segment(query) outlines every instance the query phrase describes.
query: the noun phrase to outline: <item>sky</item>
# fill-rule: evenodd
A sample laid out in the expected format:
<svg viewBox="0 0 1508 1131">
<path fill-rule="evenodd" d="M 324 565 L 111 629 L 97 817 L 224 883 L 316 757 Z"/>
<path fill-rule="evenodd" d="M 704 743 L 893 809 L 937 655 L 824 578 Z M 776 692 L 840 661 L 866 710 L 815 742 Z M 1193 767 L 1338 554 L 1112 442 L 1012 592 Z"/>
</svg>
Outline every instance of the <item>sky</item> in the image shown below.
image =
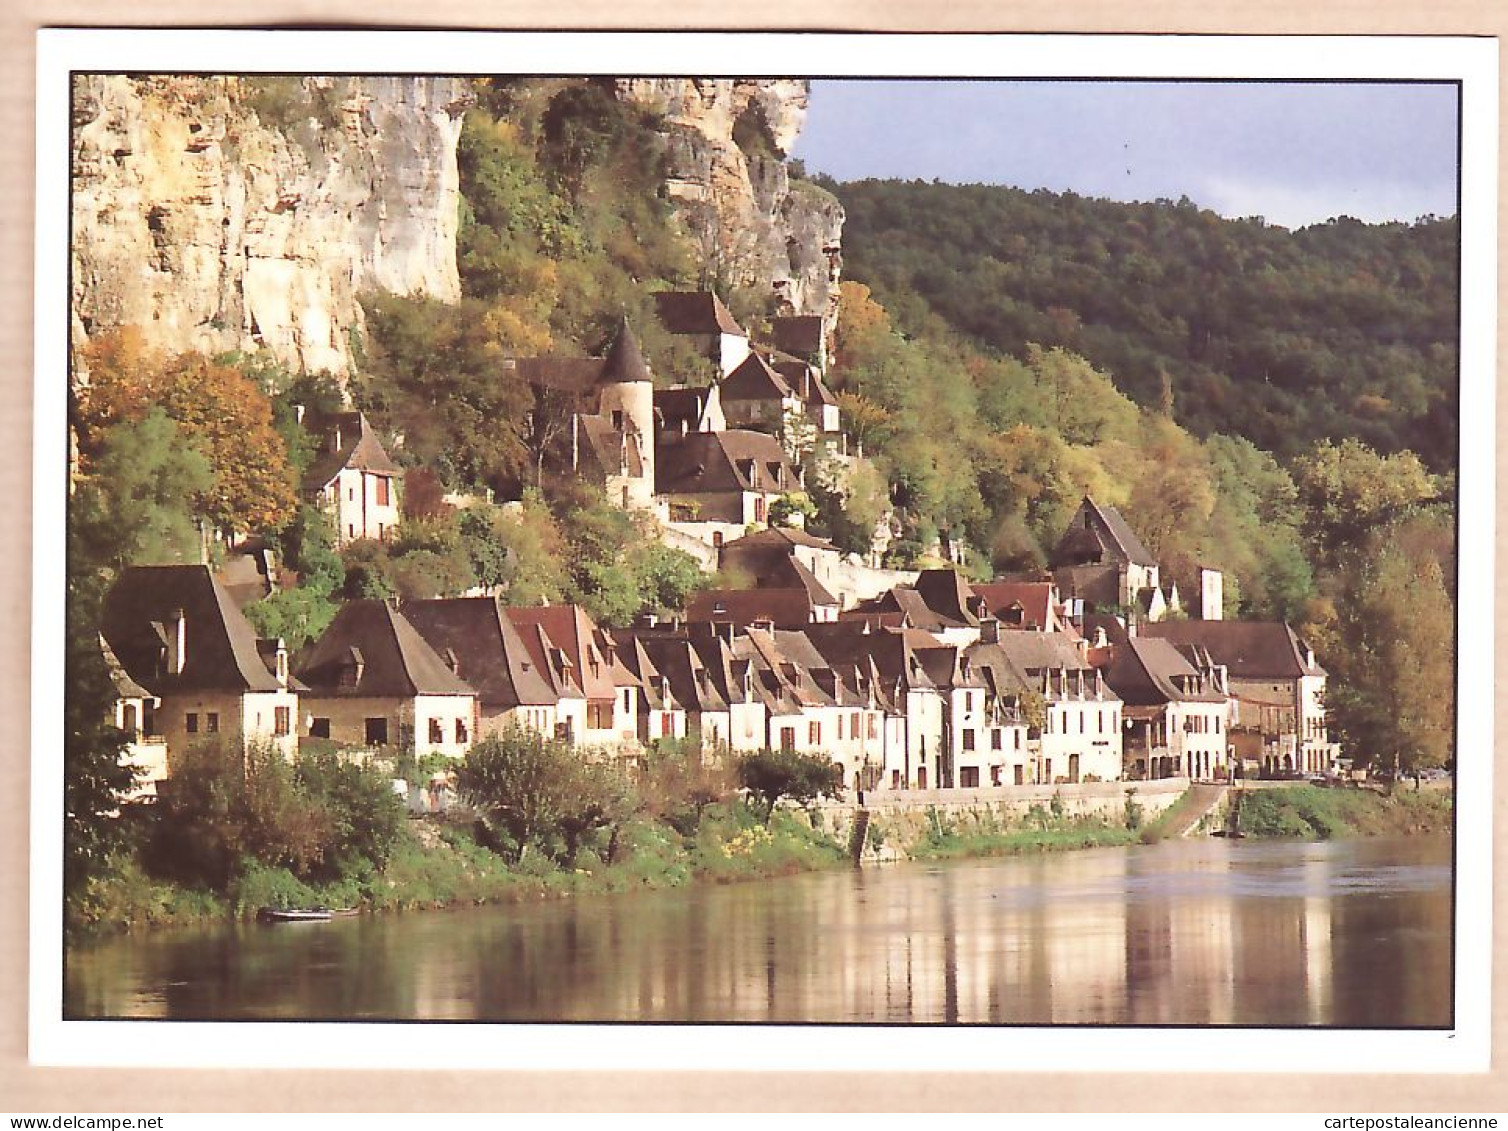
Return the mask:
<svg viewBox="0 0 1508 1131">
<path fill-rule="evenodd" d="M 814 80 L 806 125 L 792 152 L 813 172 L 827 173 L 840 181 L 876 177 L 1001 184 L 1131 201 L 1186 197 L 1226 217 L 1259 216 L 1290 229 L 1345 214 L 1371 223 L 1456 213 L 1457 91 L 1453 84 L 1416 84 Z"/>
</svg>

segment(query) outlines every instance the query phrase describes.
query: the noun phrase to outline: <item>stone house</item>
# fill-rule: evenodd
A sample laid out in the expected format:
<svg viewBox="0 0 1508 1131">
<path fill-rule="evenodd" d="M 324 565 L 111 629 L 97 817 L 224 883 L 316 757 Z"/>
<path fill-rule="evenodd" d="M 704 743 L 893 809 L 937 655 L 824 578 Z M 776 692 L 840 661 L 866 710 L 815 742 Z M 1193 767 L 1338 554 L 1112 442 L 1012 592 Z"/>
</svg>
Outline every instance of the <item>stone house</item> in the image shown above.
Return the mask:
<svg viewBox="0 0 1508 1131">
<path fill-rule="evenodd" d="M 1309 645 L 1285 622 L 1190 620 L 1144 625 L 1140 634 L 1168 641 L 1185 652 L 1197 646 L 1228 673 L 1228 690 L 1233 701 L 1228 742 L 1243 761 L 1257 762 L 1265 773 L 1321 773 L 1332 769 L 1341 749 L 1329 739 L 1324 697 L 1328 676 Z"/>
<path fill-rule="evenodd" d="M 297 750 L 298 683 L 290 676 L 287 651 L 280 640 L 262 642 L 225 589 L 205 565 L 134 566 L 123 571 L 105 599 L 99 633 L 129 682 L 128 692 L 140 687 L 147 695 L 126 694 L 124 708 L 136 698 L 142 711 L 137 720 L 143 742 L 164 747 L 169 773 L 174 755 L 192 744 L 228 735 L 236 742 L 268 742 L 287 758 Z M 156 708 L 147 712 L 147 697 L 157 700 Z"/>
<path fill-rule="evenodd" d="M 334 523 L 336 545 L 344 545 L 359 539 L 386 539 L 400 520 L 399 488 L 404 473 L 392 460 L 362 412 L 302 413 L 301 422 L 316 444 L 316 454 L 302 480 L 303 495 L 326 512 Z"/>
<path fill-rule="evenodd" d="M 771 505 L 784 494 L 801 489 L 801 480 L 775 437 L 763 433 L 737 429 L 716 433 L 693 433 L 659 445 L 655 485 L 666 519 L 674 526 L 719 546 L 742 536 L 750 526 L 762 526 L 768 523 Z"/>
<path fill-rule="evenodd" d="M 806 404 L 796 390 L 759 353 L 750 353 L 747 358 L 722 381 L 719 388 L 719 398 L 727 424 L 734 428 L 747 428 L 778 436 L 788 418 L 805 418 Z"/>
<path fill-rule="evenodd" d="M 1174 647 L 1169 641 L 1132 632 L 1113 617 L 1093 617 L 1087 622 L 1092 632 L 1090 658 L 1112 690 L 1124 701 L 1123 771 L 1128 779 L 1143 780 L 1180 776 L 1201 780 L 1229 778 L 1231 770 L 1227 756 L 1231 707 L 1224 669 L 1215 664 L 1204 649 L 1195 646 L 1184 651 Z"/>
<path fill-rule="evenodd" d="M 157 731 L 155 714 L 161 703 L 159 698 L 130 678 L 102 637 L 100 644 L 114 694 L 108 722 L 125 734 L 126 747 L 122 753 L 121 761 L 134 767 L 138 775 L 135 788 L 121 799 L 129 801 L 155 797 L 157 784 L 168 776 L 167 742 Z"/>
<path fill-rule="evenodd" d="M 368 750 L 411 748 L 418 757 L 436 753 L 459 759 L 468 751 L 479 724 L 476 691 L 457 674 L 458 659 L 452 651 L 446 659 L 436 653 L 403 614 L 384 600 L 354 600 L 343 605 L 323 635 L 298 657 L 296 669 L 304 686 L 305 737 Z"/>
<path fill-rule="evenodd" d="M 585 696 L 569 677 L 567 667 L 551 668 L 546 647 L 537 640 L 534 649 L 512 621 L 496 597 L 470 597 L 405 602 L 402 613 L 429 645 L 477 693 L 478 739 L 515 727 L 547 737 L 567 738 L 584 728 Z"/>
<path fill-rule="evenodd" d="M 1114 612 L 1121 609 L 1139 608 L 1147 619 L 1159 619 L 1165 611 L 1166 595 L 1161 591 L 1158 564 L 1116 509 L 1097 503 L 1087 495 L 1049 557 L 1054 580 L 1064 597 L 1084 602 L 1087 612 Z"/>
</svg>

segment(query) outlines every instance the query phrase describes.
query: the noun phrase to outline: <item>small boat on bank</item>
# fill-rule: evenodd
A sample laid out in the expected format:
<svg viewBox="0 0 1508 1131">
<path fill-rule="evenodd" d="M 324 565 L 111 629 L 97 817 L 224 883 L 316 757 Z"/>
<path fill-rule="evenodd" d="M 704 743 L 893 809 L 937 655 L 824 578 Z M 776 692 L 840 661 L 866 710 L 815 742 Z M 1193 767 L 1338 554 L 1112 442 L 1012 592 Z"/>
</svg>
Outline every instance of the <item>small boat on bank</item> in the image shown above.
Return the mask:
<svg viewBox="0 0 1508 1131">
<path fill-rule="evenodd" d="M 319 908 L 283 908 L 263 907 L 257 911 L 257 921 L 274 923 L 323 922 L 338 918 L 354 917 L 360 914 L 360 909 L 355 907 L 339 909 Z"/>
</svg>

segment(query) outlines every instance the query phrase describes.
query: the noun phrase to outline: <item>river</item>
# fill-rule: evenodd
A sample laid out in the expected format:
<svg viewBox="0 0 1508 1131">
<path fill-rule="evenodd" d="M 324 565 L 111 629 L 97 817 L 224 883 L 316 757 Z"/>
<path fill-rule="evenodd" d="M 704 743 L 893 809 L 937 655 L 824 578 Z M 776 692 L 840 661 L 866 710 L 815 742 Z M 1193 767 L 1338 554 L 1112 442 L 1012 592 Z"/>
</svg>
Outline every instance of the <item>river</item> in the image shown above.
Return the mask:
<svg viewBox="0 0 1508 1131">
<path fill-rule="evenodd" d="M 1028 857 L 839 870 L 762 882 L 453 911 L 371 916 L 322 924 L 226 926 L 119 937 L 75 947 L 67 958 L 64 1001 L 66 1017 L 308 1020 L 676 1021 L 1447 1027 L 1451 1022 L 1451 865 L 1449 840 L 1416 838 L 1311 843 L 1199 840 Z"/>
</svg>

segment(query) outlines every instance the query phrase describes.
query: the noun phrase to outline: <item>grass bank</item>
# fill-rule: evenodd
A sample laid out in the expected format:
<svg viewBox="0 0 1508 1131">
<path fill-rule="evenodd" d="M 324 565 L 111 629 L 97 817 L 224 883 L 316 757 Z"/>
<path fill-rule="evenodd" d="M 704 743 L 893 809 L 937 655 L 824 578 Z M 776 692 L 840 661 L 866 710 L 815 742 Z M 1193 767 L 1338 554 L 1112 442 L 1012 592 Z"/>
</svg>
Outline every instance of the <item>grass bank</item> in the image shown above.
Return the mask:
<svg viewBox="0 0 1508 1131">
<path fill-rule="evenodd" d="M 224 893 L 152 878 L 134 858 L 125 859 L 93 882 L 68 912 L 70 933 L 83 934 L 208 923 L 252 917 L 260 907 L 359 907 L 373 911 L 395 911 L 531 901 L 581 894 L 606 894 L 672 888 L 698 882 L 725 884 L 810 871 L 847 863 L 845 850 L 800 812 L 779 811 L 766 827 L 742 802 L 708 806 L 694 826 L 681 833 L 663 821 L 641 820 L 624 825 L 612 863 L 591 849 L 582 850 L 569 869 L 534 851 L 518 862 L 482 844 L 472 823 L 427 819 L 410 820 L 382 869 L 363 869 L 329 884 L 306 884 L 287 869 L 249 862 Z"/>
<path fill-rule="evenodd" d="M 1148 823 L 1135 797 L 1128 797 L 1124 811 L 1114 817 L 1068 815 L 1060 802 L 1046 806 L 1033 806 L 1025 812 L 1013 814 L 988 808 L 976 813 L 946 815 L 936 809 L 929 809 L 920 836 L 900 847 L 904 855 L 919 860 L 1019 855 L 1127 845 L 1158 838 L 1164 817 Z"/>
<path fill-rule="evenodd" d="M 1453 796 L 1449 791 L 1429 790 L 1416 791 L 1404 784 L 1390 794 L 1358 789 L 1336 789 L 1301 786 L 1246 791 L 1240 804 L 1240 828 L 1247 836 L 1267 838 L 1336 839 L 1349 837 L 1445 834 L 1452 830 Z"/>
</svg>

